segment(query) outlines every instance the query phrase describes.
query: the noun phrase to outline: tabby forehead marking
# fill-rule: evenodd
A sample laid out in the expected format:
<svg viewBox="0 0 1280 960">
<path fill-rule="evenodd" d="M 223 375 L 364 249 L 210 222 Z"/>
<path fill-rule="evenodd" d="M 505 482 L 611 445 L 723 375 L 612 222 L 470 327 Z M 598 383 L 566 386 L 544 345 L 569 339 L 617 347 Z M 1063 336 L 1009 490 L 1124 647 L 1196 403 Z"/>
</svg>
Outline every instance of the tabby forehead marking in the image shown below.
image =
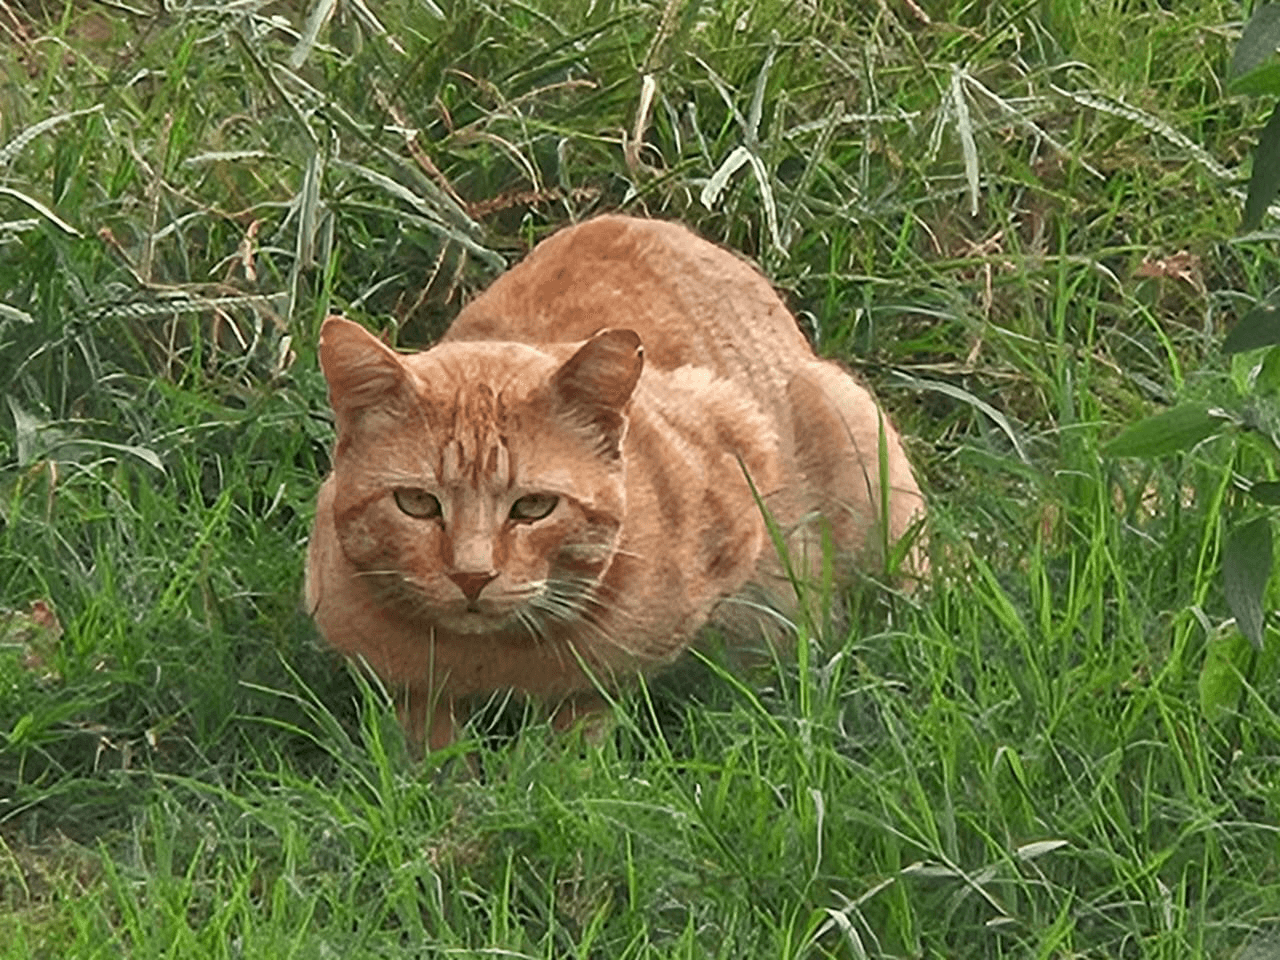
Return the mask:
<svg viewBox="0 0 1280 960">
<path fill-rule="evenodd" d="M 442 484 L 452 487 L 483 485 L 492 489 L 507 489 L 513 484 L 512 459 L 506 437 L 501 428 L 507 414 L 501 393 L 495 394 L 487 383 L 461 385 L 453 401 L 453 423 L 451 438 L 442 449 L 440 472 Z"/>
<path fill-rule="evenodd" d="M 468 443 L 466 437 L 454 438 L 443 447 L 438 472 L 440 483 L 444 488 L 479 487 L 496 490 L 509 490 L 513 484 L 512 457 L 505 437 L 495 434 L 479 442 Z"/>
</svg>

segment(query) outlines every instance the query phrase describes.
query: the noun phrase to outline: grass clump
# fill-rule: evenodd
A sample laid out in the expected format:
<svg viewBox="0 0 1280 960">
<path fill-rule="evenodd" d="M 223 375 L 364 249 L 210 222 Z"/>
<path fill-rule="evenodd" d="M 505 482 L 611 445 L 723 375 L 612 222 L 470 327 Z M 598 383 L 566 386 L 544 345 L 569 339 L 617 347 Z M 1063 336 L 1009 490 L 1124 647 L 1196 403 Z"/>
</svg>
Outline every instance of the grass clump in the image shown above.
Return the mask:
<svg viewBox="0 0 1280 960">
<path fill-rule="evenodd" d="M 1243 672 L 1218 575 L 1223 525 L 1243 511 L 1237 478 L 1273 470 L 1256 451 L 1221 439 L 1152 465 L 1099 455 L 1117 428 L 1178 399 L 1219 402 L 1251 371 L 1217 359 L 1222 331 L 1280 276 L 1271 235 L 1237 236 L 1243 164 L 1263 105 L 1219 94 L 1241 10 L 1216 0 L 1163 7 L 1090 1 L 1008 4 L 680 3 L 439 0 L 427 3 L 142 7 L 78 4 L 0 10 L 7 36 L 0 93 L 0 858 L 0 956 L 421 956 L 447 953 L 563 957 L 1219 957 L 1266 950 L 1280 905 L 1274 826 L 1280 814 L 1276 636 Z M 608 208 L 674 218 L 758 259 L 826 354 L 849 362 L 876 387 L 907 435 L 932 500 L 935 585 L 912 600 L 855 590 L 849 628 L 817 623 L 796 658 L 750 686 L 706 664 L 628 700 L 617 737 L 599 748 L 486 719 L 457 751 L 474 756 L 421 770 L 408 763 L 382 697 L 320 650 L 298 601 L 304 542 L 331 435 L 314 349 L 319 320 L 336 309 L 392 329 L 401 344 L 428 343 L 467 298 L 554 226 Z"/>
</svg>

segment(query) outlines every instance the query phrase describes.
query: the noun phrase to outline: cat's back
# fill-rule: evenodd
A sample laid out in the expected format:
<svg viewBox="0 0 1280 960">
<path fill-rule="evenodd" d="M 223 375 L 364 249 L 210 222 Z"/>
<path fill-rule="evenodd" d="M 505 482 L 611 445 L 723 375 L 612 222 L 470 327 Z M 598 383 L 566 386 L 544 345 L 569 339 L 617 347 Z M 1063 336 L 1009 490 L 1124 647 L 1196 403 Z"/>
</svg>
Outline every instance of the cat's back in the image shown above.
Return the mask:
<svg viewBox="0 0 1280 960">
<path fill-rule="evenodd" d="M 814 356 L 794 319 L 766 279 L 748 263 L 675 223 L 608 215 L 554 233 L 459 314 L 444 340 L 508 340 L 535 344 L 585 340 L 604 327 L 633 329 L 643 341 L 646 365 L 668 370 L 687 365 L 709 367 L 725 378 L 784 382 L 788 373 Z"/>
</svg>

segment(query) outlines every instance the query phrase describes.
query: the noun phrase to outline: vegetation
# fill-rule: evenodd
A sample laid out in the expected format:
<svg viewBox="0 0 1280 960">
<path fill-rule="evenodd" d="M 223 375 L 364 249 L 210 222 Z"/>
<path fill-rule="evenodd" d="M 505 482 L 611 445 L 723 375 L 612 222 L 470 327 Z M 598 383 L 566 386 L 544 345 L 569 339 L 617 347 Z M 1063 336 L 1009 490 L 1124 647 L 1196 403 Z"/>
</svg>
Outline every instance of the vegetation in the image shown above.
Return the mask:
<svg viewBox="0 0 1280 960">
<path fill-rule="evenodd" d="M 1274 616 L 1262 617 L 1253 647 L 1235 625 L 1221 575 L 1224 530 L 1258 529 L 1249 483 L 1277 480 L 1274 446 L 1239 439 L 1273 429 L 1265 402 L 1280 383 L 1266 348 L 1222 356 L 1223 334 L 1280 283 L 1274 219 L 1239 232 L 1250 158 L 1275 99 L 1225 93 L 1224 78 L 1248 11 L 1228 0 L 1185 0 L 1173 14 L 1152 0 L 837 3 L 833 0 L 411 0 L 147 5 L 36 2 L 0 7 L 0 671 L 0 957 L 1182 957 L 1270 956 L 1280 913 L 1280 666 Z M 626 699 L 616 736 L 599 747 L 551 734 L 542 719 L 496 704 L 449 753 L 410 763 L 382 692 L 319 648 L 299 600 L 304 539 L 332 433 L 314 351 L 319 321 L 337 310 L 420 346 L 504 266 L 559 224 L 610 208 L 679 219 L 760 262 L 826 353 L 868 379 L 904 429 L 932 502 L 933 587 L 908 598 L 868 581 L 851 588 L 848 620 L 803 625 L 795 657 L 745 679 L 704 658 Z M 1125 424 L 1180 405 L 1245 410 L 1155 460 L 1102 454 Z"/>
</svg>

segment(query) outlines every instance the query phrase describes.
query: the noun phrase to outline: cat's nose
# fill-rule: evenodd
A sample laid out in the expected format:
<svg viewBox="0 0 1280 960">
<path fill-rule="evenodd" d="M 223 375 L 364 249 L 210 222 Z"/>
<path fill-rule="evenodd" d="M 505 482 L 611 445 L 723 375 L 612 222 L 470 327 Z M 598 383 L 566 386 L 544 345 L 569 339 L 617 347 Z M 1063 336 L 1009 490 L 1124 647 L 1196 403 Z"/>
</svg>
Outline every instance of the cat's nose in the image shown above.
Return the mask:
<svg viewBox="0 0 1280 960">
<path fill-rule="evenodd" d="M 484 587 L 498 576 L 496 571 L 488 572 L 457 572 L 448 574 L 449 578 L 459 587 L 469 602 L 474 602 Z"/>
</svg>

